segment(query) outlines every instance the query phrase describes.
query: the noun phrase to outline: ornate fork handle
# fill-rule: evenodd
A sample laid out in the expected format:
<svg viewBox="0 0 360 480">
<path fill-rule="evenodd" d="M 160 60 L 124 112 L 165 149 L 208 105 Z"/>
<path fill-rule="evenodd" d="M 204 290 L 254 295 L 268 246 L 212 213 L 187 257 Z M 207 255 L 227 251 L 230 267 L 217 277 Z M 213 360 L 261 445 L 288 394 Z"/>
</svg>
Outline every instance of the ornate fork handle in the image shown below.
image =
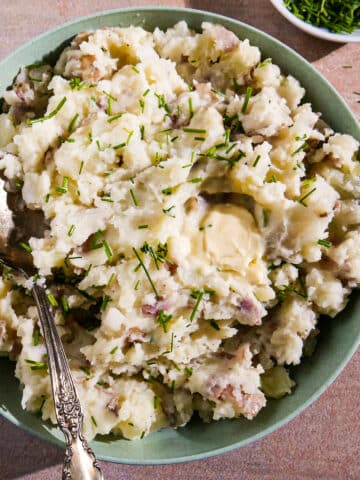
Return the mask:
<svg viewBox="0 0 360 480">
<path fill-rule="evenodd" d="M 35 284 L 32 290 L 38 307 L 40 320 L 43 330 L 48 355 L 49 367 L 57 420 L 60 428 L 64 434 L 66 442 L 66 448 L 62 479 L 65 480 L 102 480 L 103 476 L 99 465 L 92 450 L 88 445 L 82 433 L 83 416 L 79 400 L 75 388 L 62 343 L 58 334 L 53 317 L 50 311 L 48 301 L 44 289 Z"/>
</svg>

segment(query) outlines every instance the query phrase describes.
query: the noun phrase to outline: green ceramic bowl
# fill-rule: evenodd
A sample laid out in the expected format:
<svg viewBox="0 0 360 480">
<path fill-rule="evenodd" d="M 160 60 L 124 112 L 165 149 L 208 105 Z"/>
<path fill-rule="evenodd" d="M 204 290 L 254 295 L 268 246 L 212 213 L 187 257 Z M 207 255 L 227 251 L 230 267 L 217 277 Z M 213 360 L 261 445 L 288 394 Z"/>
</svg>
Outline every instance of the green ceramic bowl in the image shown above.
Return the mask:
<svg viewBox="0 0 360 480">
<path fill-rule="evenodd" d="M 145 439 L 131 442 L 110 436 L 99 438 L 91 444 L 99 458 L 122 463 L 143 464 L 173 463 L 204 458 L 240 447 L 262 437 L 288 422 L 308 406 L 329 386 L 344 367 L 357 347 L 360 335 L 360 295 L 354 295 L 345 311 L 334 320 L 325 319 L 322 323 L 318 347 L 314 355 L 292 371 L 298 386 L 292 395 L 280 400 L 270 402 L 252 422 L 242 419 L 205 424 L 195 421 L 177 431 L 168 429 L 152 434 Z M 307 99 L 313 103 L 315 111 L 323 111 L 323 117 L 334 129 L 360 138 L 360 130 L 356 120 L 342 99 L 329 84 L 307 61 L 278 41 L 256 29 L 235 20 L 206 12 L 184 9 L 156 8 L 131 8 L 106 12 L 72 21 L 40 36 L 20 48 L 0 63 L 0 94 L 12 81 L 20 66 L 33 63 L 50 54 L 53 59 L 69 40 L 79 31 L 107 26 L 121 26 L 138 25 L 152 31 L 156 26 L 166 28 L 181 20 L 186 20 L 191 28 L 198 29 L 203 21 L 221 23 L 241 38 L 247 38 L 261 49 L 264 58 L 269 57 L 285 71 L 298 78 L 307 91 Z M 0 357 L 0 413 L 15 424 L 45 440 L 63 446 L 62 434 L 59 430 L 41 421 L 39 417 L 23 411 L 21 407 L 19 385 L 14 376 L 14 364 Z"/>
</svg>

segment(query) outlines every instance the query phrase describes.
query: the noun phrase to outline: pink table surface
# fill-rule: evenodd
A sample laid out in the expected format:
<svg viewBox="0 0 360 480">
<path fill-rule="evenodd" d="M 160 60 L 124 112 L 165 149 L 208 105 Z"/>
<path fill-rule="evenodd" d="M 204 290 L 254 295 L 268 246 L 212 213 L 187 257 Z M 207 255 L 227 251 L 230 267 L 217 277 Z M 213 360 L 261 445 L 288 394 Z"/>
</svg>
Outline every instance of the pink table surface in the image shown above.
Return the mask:
<svg viewBox="0 0 360 480">
<path fill-rule="evenodd" d="M 178 465 L 158 466 L 128 466 L 101 462 L 106 480 L 190 480 L 195 479 L 220 480 L 360 480 L 360 400 L 360 352 L 358 351 L 343 372 L 329 389 L 308 409 L 288 424 L 265 438 L 231 453 L 205 460 Z M 297 51 L 318 68 L 340 92 L 356 115 L 360 116 L 360 97 L 353 92 L 360 92 L 360 51 L 359 44 L 342 45 L 316 39 L 298 30 L 282 18 L 274 9 L 268 0 L 184 0 L 161 1 L 69 0 L 0 0 L 0 60 L 17 47 L 34 36 L 70 19 L 98 11 L 129 6 L 154 5 L 182 6 L 212 11 L 233 17 L 257 27 L 279 39 Z M 33 437 L 0 418 L 0 480 L 45 480 L 61 478 L 62 451 Z"/>
</svg>

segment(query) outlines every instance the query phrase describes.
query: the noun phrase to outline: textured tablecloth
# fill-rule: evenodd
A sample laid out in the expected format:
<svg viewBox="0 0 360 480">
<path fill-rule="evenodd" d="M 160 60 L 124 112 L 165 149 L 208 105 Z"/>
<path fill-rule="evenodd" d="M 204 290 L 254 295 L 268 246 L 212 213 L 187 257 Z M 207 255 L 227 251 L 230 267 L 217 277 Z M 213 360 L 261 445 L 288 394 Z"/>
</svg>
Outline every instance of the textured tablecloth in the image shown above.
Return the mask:
<svg viewBox="0 0 360 480">
<path fill-rule="evenodd" d="M 358 351 L 342 374 L 320 399 L 294 420 L 274 433 L 253 444 L 225 455 L 202 461 L 170 466 L 140 467 L 102 463 L 105 480 L 190 480 L 194 479 L 215 480 L 360 480 L 360 447 L 360 352 Z M 342 45 L 319 40 L 302 33 L 282 18 L 274 9 L 268 0 L 184 0 L 156 1 L 92 0 L 0 0 L 0 59 L 34 36 L 70 19 L 98 11 L 127 6 L 154 5 L 183 6 L 212 11 L 233 17 L 264 30 L 296 50 L 316 66 L 336 87 L 356 114 L 360 116 L 360 97 L 353 92 L 360 92 L 360 46 L 355 44 Z M 62 451 L 41 441 L 18 429 L 4 419 L 0 419 L 0 480 L 45 480 L 61 478 Z"/>
</svg>

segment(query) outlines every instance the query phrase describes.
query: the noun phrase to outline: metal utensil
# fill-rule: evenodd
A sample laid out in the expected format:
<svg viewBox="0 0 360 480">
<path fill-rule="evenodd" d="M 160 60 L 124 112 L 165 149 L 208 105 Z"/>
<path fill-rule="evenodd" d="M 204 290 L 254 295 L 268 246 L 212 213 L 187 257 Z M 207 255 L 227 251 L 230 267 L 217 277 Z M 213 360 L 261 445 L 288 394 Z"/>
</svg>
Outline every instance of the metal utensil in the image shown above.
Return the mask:
<svg viewBox="0 0 360 480">
<path fill-rule="evenodd" d="M 66 446 L 62 477 L 63 480 L 102 480 L 103 476 L 100 467 L 92 450 L 89 446 L 82 433 L 83 415 L 62 343 L 56 328 L 54 319 L 50 309 L 45 289 L 33 283 L 32 293 L 36 303 L 42 328 L 48 355 L 48 363 L 57 420 L 60 428 L 65 436 Z M 21 195 L 5 192 L 5 182 L 0 177 L 0 262 L 24 275 L 28 279 L 35 271 L 31 257 L 28 253 L 17 246 L 20 241 L 27 241 L 29 237 L 42 235 L 45 228 L 43 220 L 39 213 L 25 208 L 21 199 Z"/>
</svg>

